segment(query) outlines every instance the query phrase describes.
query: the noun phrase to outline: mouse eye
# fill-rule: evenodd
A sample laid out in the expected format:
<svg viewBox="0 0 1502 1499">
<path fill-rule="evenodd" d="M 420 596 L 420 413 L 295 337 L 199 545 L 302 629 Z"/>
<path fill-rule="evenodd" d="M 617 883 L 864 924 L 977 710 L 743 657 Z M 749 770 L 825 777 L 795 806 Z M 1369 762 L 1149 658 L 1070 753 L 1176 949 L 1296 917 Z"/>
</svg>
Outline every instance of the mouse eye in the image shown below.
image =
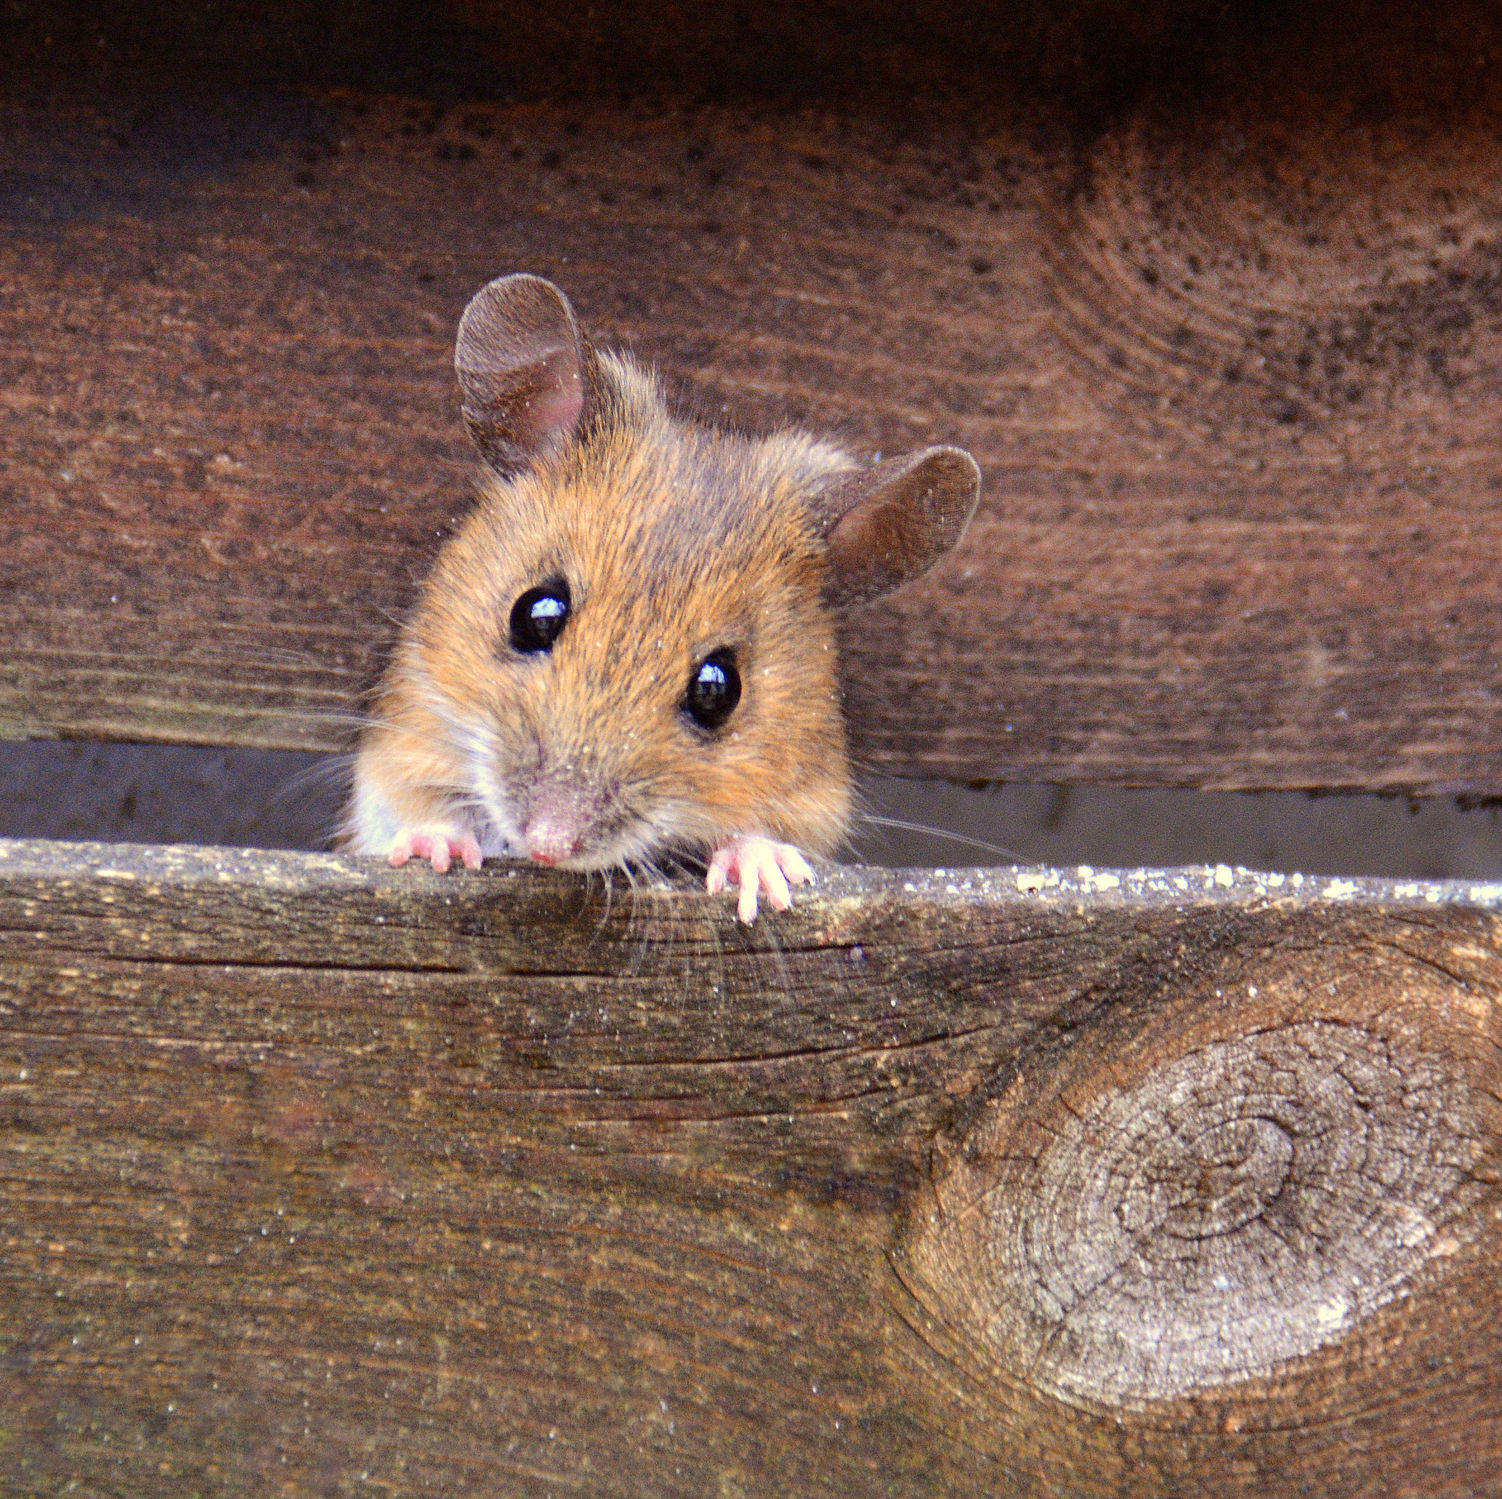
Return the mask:
<svg viewBox="0 0 1502 1499">
<path fill-rule="evenodd" d="M 700 728 L 711 732 L 723 725 L 737 706 L 741 695 L 741 681 L 735 662 L 735 652 L 728 648 L 720 648 L 703 659 L 691 674 L 682 708 Z"/>
<path fill-rule="evenodd" d="M 566 579 L 554 578 L 539 586 L 528 590 L 519 597 L 512 608 L 509 621 L 510 643 L 515 650 L 525 653 L 549 652 L 561 632 L 570 614 L 570 593 Z"/>
</svg>

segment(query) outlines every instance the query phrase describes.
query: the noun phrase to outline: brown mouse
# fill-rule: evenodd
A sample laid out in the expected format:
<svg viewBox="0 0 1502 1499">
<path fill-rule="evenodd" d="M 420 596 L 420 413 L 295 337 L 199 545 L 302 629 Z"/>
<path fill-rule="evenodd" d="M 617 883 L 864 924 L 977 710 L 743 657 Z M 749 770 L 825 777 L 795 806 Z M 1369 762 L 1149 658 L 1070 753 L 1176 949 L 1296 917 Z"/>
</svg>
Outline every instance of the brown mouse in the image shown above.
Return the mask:
<svg viewBox="0 0 1502 1499">
<path fill-rule="evenodd" d="M 957 543 L 978 501 L 979 469 L 966 451 L 944 446 L 864 465 L 831 443 L 791 430 L 753 438 L 672 416 L 651 373 L 586 343 L 564 293 L 535 275 L 510 275 L 488 283 L 471 301 L 460 322 L 455 359 L 467 426 L 487 466 L 478 504 L 438 557 L 378 689 L 359 747 L 342 843 L 356 852 L 478 868 L 486 855 L 525 856 L 543 864 L 586 871 L 684 857 L 705 861 L 710 892 L 738 883 L 740 919 L 754 920 L 759 890 L 780 910 L 789 904 L 789 885 L 812 878 L 804 853 L 828 855 L 847 834 L 853 794 L 836 670 L 835 613 L 911 580 Z"/>
</svg>

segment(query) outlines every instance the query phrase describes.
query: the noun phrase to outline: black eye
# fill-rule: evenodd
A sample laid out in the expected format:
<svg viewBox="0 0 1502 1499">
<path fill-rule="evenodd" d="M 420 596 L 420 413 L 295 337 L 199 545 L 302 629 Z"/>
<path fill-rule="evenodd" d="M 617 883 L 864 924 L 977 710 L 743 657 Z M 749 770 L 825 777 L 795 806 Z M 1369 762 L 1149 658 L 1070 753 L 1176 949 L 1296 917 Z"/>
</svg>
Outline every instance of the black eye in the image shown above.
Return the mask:
<svg viewBox="0 0 1502 1499">
<path fill-rule="evenodd" d="M 566 579 L 555 578 L 542 585 L 528 590 L 518 598 L 511 611 L 509 624 L 510 642 L 514 649 L 526 653 L 546 652 L 550 650 L 564 627 L 570 612 L 570 593 Z"/>
<path fill-rule="evenodd" d="M 691 675 L 682 708 L 702 729 L 714 731 L 726 722 L 740 700 L 741 684 L 733 650 L 722 648 L 710 654 L 696 667 Z"/>
</svg>

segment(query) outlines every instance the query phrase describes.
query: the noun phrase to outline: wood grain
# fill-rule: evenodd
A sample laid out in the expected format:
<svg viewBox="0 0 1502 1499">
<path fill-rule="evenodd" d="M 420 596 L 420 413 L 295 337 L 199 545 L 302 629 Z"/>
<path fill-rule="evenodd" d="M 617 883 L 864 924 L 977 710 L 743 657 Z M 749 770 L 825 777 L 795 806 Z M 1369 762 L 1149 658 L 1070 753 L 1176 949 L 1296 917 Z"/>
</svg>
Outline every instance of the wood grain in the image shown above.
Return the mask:
<svg viewBox="0 0 1502 1499">
<path fill-rule="evenodd" d="M 14 1493 L 284 1493 L 726 1495 L 1502 1494 L 1502 1336 L 1495 1268 L 1502 1245 L 1502 888 L 1301 881 L 1225 871 L 832 873 L 793 912 L 743 932 L 722 904 L 685 890 L 618 891 L 508 865 L 448 878 L 329 857 L 7 842 L 0 854 L 0 1487 Z"/>
<path fill-rule="evenodd" d="M 0 732 L 336 748 L 416 580 L 468 493 L 470 467 L 449 371 L 454 323 L 469 292 L 497 271 L 530 268 L 565 284 L 594 332 L 659 362 L 693 405 L 743 424 L 808 421 L 871 451 L 943 439 L 970 445 L 986 472 L 984 510 L 961 554 L 920 587 L 853 620 L 845 667 L 858 751 L 875 771 L 960 777 L 1235 787 L 1347 787 L 1502 794 L 1499 465 L 1502 21 L 1484 4 L 1449 6 L 1439 18 L 1394 4 L 1281 9 L 1221 51 L 1173 52 L 1173 6 L 1160 7 L 1115 78 L 1048 90 L 997 42 L 1005 18 L 978 28 L 968 71 L 961 24 L 935 39 L 874 29 L 887 60 L 863 92 L 848 60 L 786 98 L 771 93 L 769 52 L 717 97 L 685 61 L 648 102 L 594 95 L 454 104 L 339 86 L 338 52 L 303 94 L 257 90 L 259 53 L 220 57 L 213 87 L 141 81 L 128 67 L 51 66 L 38 36 L 7 97 L 0 210 Z M 675 11 L 645 6 L 635 31 L 611 8 L 635 67 L 662 60 Z M 570 12 L 530 30 L 526 46 L 565 55 L 572 25 L 600 68 L 612 42 Z M 460 6 L 470 59 L 501 55 L 495 16 Z M 705 46 L 735 55 L 734 38 L 712 27 Z"/>
</svg>

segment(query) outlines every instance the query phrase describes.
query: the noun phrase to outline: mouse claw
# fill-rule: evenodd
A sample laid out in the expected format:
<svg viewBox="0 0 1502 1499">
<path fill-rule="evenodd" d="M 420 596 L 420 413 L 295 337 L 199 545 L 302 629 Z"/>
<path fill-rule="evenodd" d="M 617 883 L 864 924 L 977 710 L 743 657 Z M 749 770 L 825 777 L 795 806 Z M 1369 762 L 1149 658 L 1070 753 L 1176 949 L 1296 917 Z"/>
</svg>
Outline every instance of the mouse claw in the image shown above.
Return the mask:
<svg viewBox="0 0 1502 1499">
<path fill-rule="evenodd" d="M 812 882 L 813 871 L 800 851 L 792 845 L 777 843 L 760 835 L 740 836 L 715 851 L 709 862 L 706 875 L 706 889 L 711 894 L 721 893 L 733 880 L 739 884 L 737 916 L 746 925 L 754 923 L 758 909 L 758 895 L 764 891 L 771 907 L 784 911 L 791 906 L 790 885 Z"/>
<path fill-rule="evenodd" d="M 389 853 L 389 862 L 394 867 L 402 867 L 412 858 L 429 859 L 436 873 L 448 872 L 452 859 L 458 858 L 467 869 L 477 870 L 482 866 L 483 856 L 477 840 L 472 834 L 408 829 L 397 834 Z"/>
</svg>

